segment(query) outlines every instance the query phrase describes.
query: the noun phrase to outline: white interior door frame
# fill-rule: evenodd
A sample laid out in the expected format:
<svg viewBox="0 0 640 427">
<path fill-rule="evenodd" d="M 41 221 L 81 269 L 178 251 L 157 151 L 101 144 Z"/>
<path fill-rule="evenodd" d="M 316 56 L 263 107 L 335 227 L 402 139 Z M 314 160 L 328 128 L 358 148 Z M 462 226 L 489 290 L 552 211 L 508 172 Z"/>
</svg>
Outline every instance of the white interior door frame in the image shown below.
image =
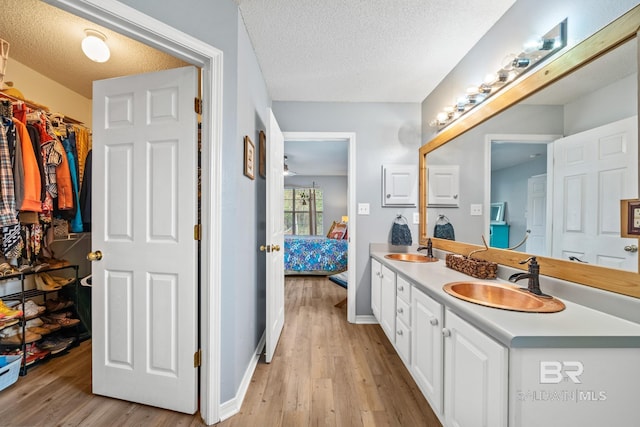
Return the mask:
<svg viewBox="0 0 640 427">
<path fill-rule="evenodd" d="M 347 319 L 351 324 L 356 322 L 356 240 L 357 230 L 356 223 L 357 219 L 356 200 L 356 136 L 355 132 L 283 132 L 285 142 L 290 141 L 305 142 L 344 141 L 348 143 L 348 208 L 349 228 L 348 257 L 347 315 Z"/>
<path fill-rule="evenodd" d="M 179 58 L 202 69 L 203 78 L 202 151 L 202 214 L 200 336 L 202 355 L 200 377 L 200 413 L 206 424 L 213 424 L 219 421 L 220 399 L 220 311 L 221 263 L 220 258 L 222 243 L 220 239 L 221 231 L 221 192 L 222 170 L 221 154 L 222 142 L 222 122 L 223 52 L 214 47 L 115 0 L 43 0 L 48 3 Z"/>
<path fill-rule="evenodd" d="M 524 143 L 547 144 L 547 200 L 551 200 L 552 194 L 553 164 L 553 141 L 563 136 L 562 135 L 552 134 L 485 134 L 485 150 L 484 175 L 485 188 L 491 188 L 491 142 L 506 141 L 513 143 Z M 490 191 L 485 191 L 484 198 L 483 214 L 485 219 L 484 230 L 486 236 L 490 236 L 490 222 L 491 196 Z M 547 221 L 546 225 L 547 249 L 550 249 L 549 244 L 551 233 L 551 221 Z M 551 218 L 552 213 L 551 208 L 551 203 L 547 203 L 547 218 Z"/>
</svg>

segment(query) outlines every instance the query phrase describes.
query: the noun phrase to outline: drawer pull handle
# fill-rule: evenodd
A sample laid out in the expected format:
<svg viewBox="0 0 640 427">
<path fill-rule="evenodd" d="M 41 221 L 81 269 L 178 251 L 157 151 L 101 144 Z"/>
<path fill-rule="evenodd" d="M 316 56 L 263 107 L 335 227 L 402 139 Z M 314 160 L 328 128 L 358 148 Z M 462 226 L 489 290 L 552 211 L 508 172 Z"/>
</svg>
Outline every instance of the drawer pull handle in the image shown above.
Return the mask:
<svg viewBox="0 0 640 427">
<path fill-rule="evenodd" d="M 403 312 L 403 308 L 398 308 L 397 311 L 397 313 L 402 314 Z"/>
<path fill-rule="evenodd" d="M 403 292 L 404 290 L 404 285 L 403 287 L 402 285 L 398 287 L 398 291 Z"/>
<path fill-rule="evenodd" d="M 442 331 L 442 335 L 445 337 L 450 337 L 451 335 L 451 333 L 449 329 L 445 328 L 443 328 Z"/>
<path fill-rule="evenodd" d="M 438 324 L 438 319 L 434 317 L 433 316 L 430 320 L 430 324 L 434 326 L 437 326 Z"/>
<path fill-rule="evenodd" d="M 402 330 L 398 330 L 397 332 L 397 336 L 398 335 L 402 336 L 403 335 L 403 331 Z"/>
</svg>

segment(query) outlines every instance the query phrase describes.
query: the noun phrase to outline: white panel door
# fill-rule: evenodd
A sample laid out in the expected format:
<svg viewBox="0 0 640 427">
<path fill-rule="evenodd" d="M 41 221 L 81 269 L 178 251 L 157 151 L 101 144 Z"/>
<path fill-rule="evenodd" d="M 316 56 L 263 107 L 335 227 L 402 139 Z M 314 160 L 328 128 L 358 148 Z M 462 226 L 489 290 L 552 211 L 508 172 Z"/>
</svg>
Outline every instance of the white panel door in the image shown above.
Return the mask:
<svg viewBox="0 0 640 427">
<path fill-rule="evenodd" d="M 381 292 L 381 284 L 382 266 L 380 262 L 372 258 L 371 259 L 371 308 L 374 316 L 380 323 L 380 314 Z"/>
<path fill-rule="evenodd" d="M 638 149 L 637 116 L 629 118 L 560 139 L 554 143 L 553 248 L 553 257 L 568 259 L 570 255 L 587 262 L 618 269 L 637 271 L 639 253 L 625 252 L 625 246 L 637 243 L 637 239 L 624 239 L 620 237 L 620 200 L 638 197 L 638 171 L 637 167 Z"/>
<path fill-rule="evenodd" d="M 547 240 L 547 223 L 546 219 L 547 213 L 547 176 L 544 174 L 530 177 L 528 180 L 527 205 L 527 229 L 531 231 L 526 243 L 525 252 L 538 255 L 548 255 L 546 244 Z"/>
<path fill-rule="evenodd" d="M 92 264 L 93 282 L 92 305 L 93 393 L 188 413 L 197 411 L 197 370 L 194 366 L 194 354 L 197 349 L 197 246 L 192 232 L 197 221 L 197 116 L 193 107 L 198 85 L 198 72 L 194 66 L 94 82 L 93 93 L 93 225 L 92 244 L 94 252 L 101 251 L 104 258 Z"/>
<path fill-rule="evenodd" d="M 266 269 L 266 298 L 267 302 L 266 313 L 266 362 L 270 363 L 274 355 L 284 324 L 285 315 L 284 292 L 284 177 L 283 173 L 284 163 L 284 137 L 274 116 L 272 110 L 268 108 L 267 144 L 268 149 L 267 157 L 266 220 L 267 256 Z"/>
<path fill-rule="evenodd" d="M 380 308 L 380 325 L 385 332 L 392 343 L 395 343 L 395 327 L 396 309 L 395 305 L 396 301 L 396 276 L 395 272 L 382 264 L 381 273 Z"/>
</svg>

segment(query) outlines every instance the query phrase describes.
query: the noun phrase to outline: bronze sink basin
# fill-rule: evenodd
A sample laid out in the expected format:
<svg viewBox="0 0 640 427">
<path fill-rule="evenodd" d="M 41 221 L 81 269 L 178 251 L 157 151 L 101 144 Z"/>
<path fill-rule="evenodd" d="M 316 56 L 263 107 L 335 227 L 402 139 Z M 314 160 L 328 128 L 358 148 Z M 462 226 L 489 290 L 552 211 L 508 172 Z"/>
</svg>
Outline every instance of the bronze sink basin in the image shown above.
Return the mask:
<svg viewBox="0 0 640 427">
<path fill-rule="evenodd" d="M 552 313 L 562 311 L 565 307 L 564 303 L 555 298 L 545 298 L 539 297 L 531 293 L 516 286 L 501 283 L 471 282 L 464 281 L 448 283 L 443 286 L 444 291 L 453 296 L 466 301 L 490 307 L 514 311 L 542 313 Z"/>
<path fill-rule="evenodd" d="M 411 262 L 422 263 L 431 262 L 435 262 L 439 259 L 434 257 L 432 258 L 428 257 L 424 255 L 411 253 L 394 253 L 385 255 L 385 258 L 398 261 Z"/>
</svg>

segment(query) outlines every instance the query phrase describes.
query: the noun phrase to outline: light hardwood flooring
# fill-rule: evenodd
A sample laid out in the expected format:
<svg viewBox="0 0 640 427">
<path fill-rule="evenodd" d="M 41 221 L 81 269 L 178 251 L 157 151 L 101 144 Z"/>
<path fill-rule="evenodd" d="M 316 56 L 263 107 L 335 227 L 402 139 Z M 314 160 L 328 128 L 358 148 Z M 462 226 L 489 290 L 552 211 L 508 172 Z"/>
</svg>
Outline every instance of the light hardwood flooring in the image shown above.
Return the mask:
<svg viewBox="0 0 640 427">
<path fill-rule="evenodd" d="M 289 276 L 286 280 L 286 322 L 273 362 L 267 365 L 261 357 L 240 412 L 217 425 L 224 427 L 282 426 L 287 427 L 322 426 L 370 426 L 435 427 L 441 425 L 378 325 L 353 325 L 346 322 L 346 305 L 340 304 L 346 297 L 346 291 L 323 277 L 307 276 Z M 63 357 L 55 358 L 34 368 L 14 385 L 0 393 L 0 426 L 204 426 L 198 414 L 191 416 L 91 394 L 91 343 L 86 341 Z"/>
</svg>

